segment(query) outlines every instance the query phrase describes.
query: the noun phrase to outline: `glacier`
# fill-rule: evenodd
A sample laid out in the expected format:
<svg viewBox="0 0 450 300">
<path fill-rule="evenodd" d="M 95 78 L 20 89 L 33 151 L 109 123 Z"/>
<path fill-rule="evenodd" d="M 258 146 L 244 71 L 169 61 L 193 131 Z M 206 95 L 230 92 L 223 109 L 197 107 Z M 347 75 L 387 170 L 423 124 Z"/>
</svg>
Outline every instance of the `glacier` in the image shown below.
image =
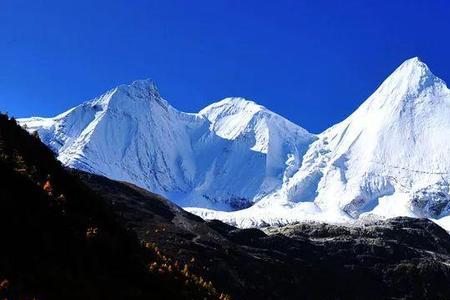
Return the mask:
<svg viewBox="0 0 450 300">
<path fill-rule="evenodd" d="M 28 118 L 17 120 L 30 131 L 37 131 L 42 141 L 54 151 L 61 162 L 67 166 L 129 182 L 165 196 L 186 209 L 206 219 L 219 219 L 240 227 L 279 225 L 308 220 L 336 223 L 400 216 L 422 217 L 431 218 L 450 231 L 450 92 L 445 83 L 434 75 L 425 64 L 417 58 L 412 58 L 400 65 L 356 111 L 344 120 L 319 134 L 313 134 L 253 101 L 240 98 L 228 98 L 212 104 L 197 113 L 186 113 L 177 110 L 161 97 L 152 80 L 140 80 L 128 85 L 122 85 L 53 118 Z"/>
</svg>

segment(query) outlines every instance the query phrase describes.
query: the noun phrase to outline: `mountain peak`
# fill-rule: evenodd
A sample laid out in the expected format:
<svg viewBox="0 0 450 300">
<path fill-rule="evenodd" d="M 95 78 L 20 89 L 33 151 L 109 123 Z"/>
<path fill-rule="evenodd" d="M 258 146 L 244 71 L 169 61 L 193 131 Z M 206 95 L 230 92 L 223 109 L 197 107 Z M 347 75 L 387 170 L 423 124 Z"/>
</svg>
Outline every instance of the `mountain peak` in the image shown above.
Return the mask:
<svg viewBox="0 0 450 300">
<path fill-rule="evenodd" d="M 226 110 L 241 111 L 255 112 L 266 109 L 264 107 L 251 100 L 246 99 L 241 97 L 228 97 L 216 102 L 209 105 L 200 111 L 199 114 L 206 115 L 213 111 L 222 111 Z"/>
<path fill-rule="evenodd" d="M 394 73 L 398 72 L 397 71 L 403 75 L 408 75 L 412 76 L 417 75 L 421 76 L 428 75 L 432 75 L 432 74 L 428 66 L 422 61 L 421 61 L 419 57 L 413 57 L 403 62 L 397 69 Z"/>
<path fill-rule="evenodd" d="M 374 94 L 378 98 L 384 99 L 383 102 L 389 99 L 393 100 L 396 99 L 400 101 L 411 99 L 416 97 L 423 92 L 429 89 L 433 89 L 437 90 L 445 87 L 445 83 L 431 72 L 428 66 L 417 57 L 410 58 L 404 62 L 385 80 Z"/>
<path fill-rule="evenodd" d="M 146 105 L 149 103 L 155 102 L 163 107 L 167 107 L 170 105 L 161 96 L 155 82 L 151 79 L 135 80 L 130 84 L 122 84 L 104 94 L 98 98 L 94 99 L 93 104 L 101 103 L 107 107 L 111 108 L 124 109 L 131 104 L 136 105 Z"/>
<path fill-rule="evenodd" d="M 135 88 L 147 90 L 158 91 L 157 85 L 156 84 L 154 80 L 148 78 L 146 79 L 136 80 L 132 82 L 129 86 Z"/>
<path fill-rule="evenodd" d="M 151 96 L 160 97 L 159 91 L 155 82 L 151 79 L 143 79 L 141 80 L 136 80 L 134 81 L 130 84 L 124 84 L 120 85 L 115 89 L 120 90 L 126 91 L 129 93 L 134 92 L 138 92 L 146 94 L 150 94 Z"/>
<path fill-rule="evenodd" d="M 422 60 L 417 56 L 413 57 L 404 61 L 402 64 L 416 64 L 421 65 L 419 64 L 424 64 Z"/>
</svg>

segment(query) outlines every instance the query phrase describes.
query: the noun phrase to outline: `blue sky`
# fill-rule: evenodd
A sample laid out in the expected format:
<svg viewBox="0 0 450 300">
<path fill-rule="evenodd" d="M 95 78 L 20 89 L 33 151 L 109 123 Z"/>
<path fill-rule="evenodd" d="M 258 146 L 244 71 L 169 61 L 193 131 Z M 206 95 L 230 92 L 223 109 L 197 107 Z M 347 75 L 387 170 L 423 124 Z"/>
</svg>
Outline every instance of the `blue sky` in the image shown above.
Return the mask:
<svg viewBox="0 0 450 300">
<path fill-rule="evenodd" d="M 175 107 L 184 111 L 195 112 L 208 104 L 228 96 L 242 96 L 253 100 L 284 116 L 312 132 L 319 132 L 344 118 L 360 105 L 401 62 L 410 57 L 418 56 L 427 63 L 436 75 L 450 83 L 450 0 L 344 1 L 213 1 L 175 1 L 171 0 L 153 1 L 94 1 L 44 1 L 0 0 L 0 109 L 18 117 L 34 115 L 52 116 L 93 97 L 119 84 L 128 83 L 136 79 L 154 78 L 163 96 Z"/>
</svg>

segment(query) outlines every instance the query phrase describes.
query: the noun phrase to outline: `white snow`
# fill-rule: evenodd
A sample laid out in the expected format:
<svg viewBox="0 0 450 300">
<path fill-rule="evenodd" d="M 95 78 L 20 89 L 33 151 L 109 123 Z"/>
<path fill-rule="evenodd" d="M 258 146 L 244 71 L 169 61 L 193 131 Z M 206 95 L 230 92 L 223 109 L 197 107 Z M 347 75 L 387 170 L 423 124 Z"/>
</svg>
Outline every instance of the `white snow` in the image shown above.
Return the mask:
<svg viewBox="0 0 450 300">
<path fill-rule="evenodd" d="M 347 222 L 357 218 L 385 218 L 401 216 L 438 218 L 438 224 L 449 225 L 442 217 L 448 215 L 450 210 L 450 195 L 449 191 L 450 165 L 450 93 L 444 82 L 433 75 L 425 64 L 416 58 L 412 58 L 404 63 L 347 119 L 318 135 L 318 140 L 312 143 L 299 163 L 301 167 L 291 176 L 284 181 L 282 188 L 262 199 L 252 207 L 241 211 L 228 213 L 188 207 L 188 210 L 206 218 L 217 218 L 241 227 L 261 226 L 265 224 L 273 225 L 312 219 L 329 222 Z"/>
<path fill-rule="evenodd" d="M 227 98 L 205 108 L 198 113 L 184 113 L 173 108 L 161 97 L 152 81 L 145 80 L 118 87 L 93 100 L 84 103 L 54 118 L 32 118 L 18 120 L 31 131 L 38 130 L 41 139 L 55 151 L 62 162 L 69 166 L 130 182 L 167 196 L 183 207 L 205 218 L 217 218 L 241 227 L 283 224 L 306 220 L 316 220 L 335 223 L 350 222 L 359 218 L 384 218 L 398 216 L 428 217 L 450 230 L 450 158 L 450 91 L 442 80 L 434 76 L 426 65 L 416 57 L 406 61 L 348 118 L 318 135 L 314 135 L 262 106 L 241 98 Z"/>
<path fill-rule="evenodd" d="M 278 115 L 255 103 L 241 98 L 228 98 L 207 107 L 197 114 L 180 112 L 168 104 L 161 96 L 151 79 L 133 82 L 130 86 L 123 85 L 51 119 L 35 118 L 18 120 L 22 124 L 26 124 L 30 131 L 37 130 L 42 140 L 54 150 L 65 165 L 119 180 L 131 182 L 155 192 L 165 195 L 181 206 L 194 206 L 228 211 L 251 205 L 262 197 L 281 187 L 285 176 L 286 162 L 296 156 L 299 160 L 315 137 L 303 129 Z M 289 162 L 290 169 L 296 168 Z"/>
</svg>

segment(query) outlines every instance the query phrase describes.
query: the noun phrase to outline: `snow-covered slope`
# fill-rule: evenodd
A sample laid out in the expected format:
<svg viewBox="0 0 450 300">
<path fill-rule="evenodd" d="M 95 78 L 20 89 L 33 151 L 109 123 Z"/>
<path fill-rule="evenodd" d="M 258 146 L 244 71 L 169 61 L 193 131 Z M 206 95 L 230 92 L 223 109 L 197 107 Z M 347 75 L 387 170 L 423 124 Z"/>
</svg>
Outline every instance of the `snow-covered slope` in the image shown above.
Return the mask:
<svg viewBox="0 0 450 300">
<path fill-rule="evenodd" d="M 262 197 L 280 188 L 285 178 L 290 176 L 301 167 L 297 164 L 315 137 L 303 129 L 278 115 L 255 103 L 241 98 L 228 98 L 207 107 L 197 114 L 183 113 L 170 106 L 159 94 L 152 80 L 141 80 L 128 85 L 122 85 L 96 98 L 53 118 L 32 118 L 18 120 L 31 131 L 37 130 L 42 140 L 54 150 L 65 165 L 106 176 L 118 180 L 128 181 L 155 192 L 166 195 L 181 205 L 226 210 L 248 207 Z"/>
<path fill-rule="evenodd" d="M 300 169 L 284 183 L 281 189 L 263 199 L 251 208 L 233 213 L 225 213 L 192 209 L 201 215 L 210 218 L 216 217 L 244 227 L 259 225 L 266 223 L 284 223 L 307 219 L 320 220 L 335 222 L 351 220 L 360 216 L 365 218 L 376 217 L 390 217 L 402 215 L 435 218 L 439 219 L 450 213 L 450 195 L 449 191 L 450 171 L 450 92 L 443 81 L 433 75 L 426 65 L 416 57 L 405 62 L 348 118 L 319 135 L 318 140 L 311 144 L 302 160 Z"/>
<path fill-rule="evenodd" d="M 318 141 L 310 147 L 301 170 L 295 175 L 286 187 L 288 198 L 299 201 L 311 200 L 304 194 L 310 190 L 316 190 L 315 201 L 322 209 L 334 209 L 333 204 L 352 216 L 356 216 L 375 207 L 374 213 L 386 215 L 400 213 L 391 210 L 388 198 L 394 196 L 398 203 L 404 195 L 411 202 L 406 206 L 414 214 L 434 217 L 438 217 L 448 212 L 448 199 L 442 199 L 440 193 L 448 195 L 448 182 L 450 171 L 450 92 L 443 81 L 434 76 L 425 64 L 414 57 L 402 64 L 377 90 L 364 104 L 345 120 L 322 133 Z M 313 173 L 318 174 L 318 180 L 307 188 L 303 188 L 306 176 Z M 441 199 L 447 205 L 441 205 Z M 337 200 L 331 202 L 331 197 Z"/>
<path fill-rule="evenodd" d="M 218 218 L 241 227 L 260 226 L 267 224 L 282 224 L 304 220 L 318 220 L 330 222 L 352 221 L 358 218 L 382 218 L 402 215 L 437 219 L 440 224 L 446 224 L 450 210 L 450 92 L 443 81 L 433 75 L 426 65 L 417 58 L 412 58 L 404 63 L 347 119 L 316 136 L 256 103 L 240 98 L 228 98 L 208 106 L 195 115 L 178 111 L 162 99 L 152 81 L 138 81 L 128 86 L 122 86 L 51 119 L 33 118 L 19 120 L 32 131 L 37 129 L 44 142 L 57 152 L 60 160 L 67 165 L 121 180 L 132 182 L 156 192 L 164 194 L 189 210 L 205 218 Z"/>
</svg>

